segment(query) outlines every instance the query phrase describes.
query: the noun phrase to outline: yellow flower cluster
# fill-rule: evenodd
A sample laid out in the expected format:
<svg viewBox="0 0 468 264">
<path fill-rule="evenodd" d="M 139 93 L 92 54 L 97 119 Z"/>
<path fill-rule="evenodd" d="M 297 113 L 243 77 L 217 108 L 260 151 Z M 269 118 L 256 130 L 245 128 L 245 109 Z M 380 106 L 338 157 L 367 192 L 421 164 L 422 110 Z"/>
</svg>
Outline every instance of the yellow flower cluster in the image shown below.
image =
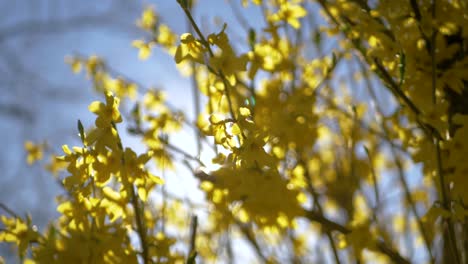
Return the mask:
<svg viewBox="0 0 468 264">
<path fill-rule="evenodd" d="M 468 152 L 468 22 L 466 1 L 456 0 L 425 1 L 275 0 L 240 1 L 245 8 L 251 7 L 262 13 L 263 25 L 250 25 L 241 12 L 234 13 L 246 29 L 246 43 L 237 43 L 226 26 L 205 36 L 196 21 L 192 1 L 177 0 L 194 30 L 178 36 L 163 23 L 153 7 L 146 8 L 137 23 L 150 37 L 132 42 L 142 60 L 148 58 L 155 47 L 166 50 L 185 76 L 193 78 L 195 118 L 191 121 L 167 103 L 165 93 L 159 89 L 147 89 L 119 75 L 98 56 L 77 56 L 66 59 L 76 74 L 84 68 L 96 91 L 105 94 L 105 102 L 92 102 L 88 109 L 96 115 L 95 126 L 86 131 L 78 121 L 78 129 L 82 145 L 78 147 L 63 146 L 63 156 L 53 158 L 47 168 L 57 176 L 67 193 L 58 198 L 60 219 L 42 235 L 30 222 L 13 214 L 1 217 L 0 241 L 16 244 L 20 258 L 30 257 L 38 263 L 194 263 L 197 257 L 211 263 L 234 261 L 232 243 L 241 235 L 264 263 L 311 263 L 313 244 L 325 238 L 328 243 L 319 243 L 326 257 L 317 257 L 317 262 L 329 262 L 332 257 L 338 263 L 358 262 L 409 263 L 423 259 L 436 264 L 438 254 L 454 263 L 462 263 L 468 259 L 455 232 L 468 229 L 466 222 L 468 197 L 464 189 L 468 167 L 463 159 Z M 164 182 L 150 171 L 151 167 L 180 174 L 179 166 L 185 165 L 200 182 L 199 187 L 207 199 L 202 204 L 178 197 L 159 187 Z M 120 100 L 129 98 L 130 107 L 128 132 L 141 139 L 146 149 L 143 155 L 123 146 L 118 127 L 126 115 L 119 111 Z M 197 154 L 193 154 L 168 139 L 183 128 L 195 129 Z M 26 142 L 27 160 L 30 165 L 43 158 L 46 146 Z M 315 19 L 317 6 L 325 19 Z M 434 250 L 436 244 L 445 244 L 444 249 Z M 177 251 L 183 243 L 187 254 Z M 406 241 L 404 247 L 394 241 Z M 416 167 L 422 163 L 421 175 Z"/>
<path fill-rule="evenodd" d="M 171 250 L 175 240 L 166 234 L 147 232 L 155 227 L 150 225 L 151 221 L 142 222 L 141 216 L 146 215 L 151 219 L 152 217 L 144 206 L 149 200 L 149 196 L 157 186 L 163 184 L 162 179 L 149 172 L 144 165 L 153 157 L 153 151 L 138 155 L 128 147 L 124 149 L 116 125 L 122 122 L 119 106 L 120 100 L 110 92 L 105 92 L 105 102 L 96 101 L 90 104 L 89 110 L 96 115 L 95 127 L 86 132 L 79 121 L 79 131 L 83 146 L 70 148 L 66 145 L 63 146 L 64 155 L 56 158 L 67 171 L 61 183 L 68 194 L 58 197 L 59 204 L 57 210 L 61 215 L 56 225 L 50 226 L 46 234 L 40 235 L 35 227 L 30 224 L 30 219 L 25 222 L 15 214 L 11 219 L 3 216 L 1 220 L 6 229 L 0 232 L 0 241 L 16 243 L 22 257 L 30 246 L 34 263 L 138 263 L 138 250 L 132 243 L 130 237 L 131 233 L 138 233 L 142 243 L 146 243 L 144 257 L 148 259 L 165 258 L 175 261 L 181 258 Z M 28 150 L 35 153 L 29 143 L 27 143 Z"/>
</svg>

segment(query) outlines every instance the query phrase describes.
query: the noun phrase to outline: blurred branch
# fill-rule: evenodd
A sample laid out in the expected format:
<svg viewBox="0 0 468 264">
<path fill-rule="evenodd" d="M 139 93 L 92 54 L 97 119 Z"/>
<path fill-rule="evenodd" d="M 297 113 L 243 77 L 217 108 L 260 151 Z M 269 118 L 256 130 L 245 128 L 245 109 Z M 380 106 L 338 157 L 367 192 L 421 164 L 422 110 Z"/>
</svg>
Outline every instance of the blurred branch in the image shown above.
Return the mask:
<svg viewBox="0 0 468 264">
<path fill-rule="evenodd" d="M 30 111 L 26 108 L 16 104 L 6 104 L 2 102 L 2 104 L 0 104 L 0 114 L 5 114 L 3 115 L 11 116 L 17 119 L 23 120 L 27 122 L 32 122 L 33 120 L 33 115 L 31 111 Z"/>
<path fill-rule="evenodd" d="M 343 226 L 337 223 L 331 221 L 325 218 L 323 210 L 319 200 L 319 196 L 315 189 L 305 161 L 302 158 L 303 152 L 302 150 L 298 150 L 299 159 L 297 163 L 304 168 L 304 176 L 306 180 L 307 184 L 307 188 L 309 192 L 313 199 L 313 206 L 317 207 L 317 212 L 311 211 L 306 211 L 306 216 L 309 220 L 318 222 L 325 228 L 325 232 L 329 241 L 333 254 L 336 263 L 340 264 L 341 262 L 338 255 L 337 246 L 334 241 L 331 232 L 333 230 L 337 230 L 345 234 L 351 232 L 350 230 Z"/>
<path fill-rule="evenodd" d="M 68 31 L 77 30 L 83 28 L 93 28 L 97 25 L 114 25 L 121 30 L 129 23 L 122 23 L 122 25 L 118 25 L 119 20 L 114 19 L 120 17 L 116 15 L 118 9 L 115 5 L 101 14 L 83 15 L 73 17 L 65 19 L 55 19 L 43 20 L 35 19 L 27 21 L 19 22 L 17 24 L 0 28 L 0 43 L 12 38 L 26 35 L 30 36 L 33 34 L 47 34 L 60 33 Z M 127 31 L 131 32 L 136 32 L 135 27 L 133 27 Z"/>
<path fill-rule="evenodd" d="M 10 86 L 14 86 L 16 91 L 24 87 L 30 91 L 38 92 L 46 98 L 51 97 L 55 98 L 59 97 L 63 99 L 72 99 L 76 100 L 84 95 L 78 87 L 65 87 L 62 85 L 57 85 L 41 75 L 40 73 L 29 69 L 23 61 L 21 57 L 14 49 L 0 43 L 1 46 L 0 55 L 6 62 L 8 69 L 7 74 L 12 74 L 11 80 L 5 77 L 1 80 L 2 84 Z M 35 89 L 30 89 L 33 85 Z"/>
<path fill-rule="evenodd" d="M 391 248 L 385 245 L 387 244 L 383 243 L 385 242 L 379 241 L 377 243 L 377 248 L 383 253 L 389 257 L 394 263 L 403 264 L 410 264 L 411 262 L 406 259 L 399 254 L 398 252 Z"/>
<path fill-rule="evenodd" d="M 268 263 L 268 259 L 266 257 L 263 253 L 261 247 L 256 239 L 256 238 L 251 229 L 248 225 L 244 224 L 239 221 L 235 219 L 236 223 L 237 227 L 238 227 L 249 243 L 254 249 L 257 255 L 263 262 L 264 263 Z"/>
<path fill-rule="evenodd" d="M 248 21 L 239 9 L 237 5 L 237 1 L 228 0 L 228 4 L 232 12 L 232 13 L 241 27 L 247 32 L 249 32 L 249 30 L 251 27 Z"/>
<path fill-rule="evenodd" d="M 395 147 L 391 144 L 390 148 L 395 164 L 397 168 L 398 177 L 403 188 L 405 198 L 415 218 L 420 232 L 423 238 L 424 244 L 429 255 L 432 264 L 434 263 L 434 259 L 431 248 L 431 242 L 427 234 L 424 229 L 422 221 L 417 212 L 415 202 L 411 195 L 411 191 L 409 187 L 405 176 L 404 171 L 403 165 L 398 157 Z M 364 74 L 365 79 L 367 88 L 372 101 L 374 102 L 375 110 L 379 116 L 383 116 L 383 109 L 380 104 L 378 104 L 377 96 L 370 81 L 368 76 Z M 380 124 L 384 134 L 385 138 L 387 138 L 388 142 L 392 142 L 390 135 L 390 129 L 383 120 L 380 120 Z M 364 66 L 365 65 L 360 64 L 362 73 L 365 73 Z"/>
<path fill-rule="evenodd" d="M 14 211 L 4 204 L 2 203 L 0 203 L 0 208 L 2 209 L 9 214 L 14 217 L 19 219 L 20 218 Z"/>
<path fill-rule="evenodd" d="M 319 212 L 305 210 L 305 217 L 310 220 L 313 221 L 320 223 L 325 229 L 330 230 L 335 230 L 340 232 L 344 234 L 348 234 L 352 231 L 348 228 L 338 223 L 332 221 L 326 218 L 321 214 L 323 213 L 317 213 Z"/>
<path fill-rule="evenodd" d="M 197 215 L 193 215 L 191 219 L 190 236 L 190 243 L 189 252 L 189 256 L 193 254 L 196 250 L 196 238 L 197 234 L 198 220 Z"/>
</svg>

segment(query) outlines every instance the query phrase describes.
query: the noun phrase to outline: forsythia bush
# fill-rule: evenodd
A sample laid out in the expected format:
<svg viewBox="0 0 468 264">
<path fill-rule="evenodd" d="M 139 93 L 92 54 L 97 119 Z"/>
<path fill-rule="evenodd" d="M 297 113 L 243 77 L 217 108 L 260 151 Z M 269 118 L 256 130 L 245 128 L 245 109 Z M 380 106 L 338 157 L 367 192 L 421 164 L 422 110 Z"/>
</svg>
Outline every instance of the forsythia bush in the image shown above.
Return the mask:
<svg viewBox="0 0 468 264">
<path fill-rule="evenodd" d="M 263 26 L 251 26 L 240 10 L 235 13 L 240 25 L 218 25 L 214 32 L 205 35 L 194 17 L 194 2 L 177 0 L 191 26 L 189 32 L 178 36 L 161 20 L 155 7 L 146 8 L 137 23 L 149 36 L 133 42 L 142 60 L 148 58 L 154 48 L 163 48 L 174 59 L 182 73 L 193 80 L 196 120 L 188 120 L 165 100 L 164 91 L 145 88 L 112 72 L 102 58 L 78 55 L 67 59 L 75 73 L 85 70 L 96 91 L 104 95 L 104 100 L 90 103 L 89 110 L 96 115 L 94 127 L 88 129 L 78 120 L 79 146 L 62 146 L 63 153 L 53 157 L 47 167 L 57 178 L 66 193 L 57 197 L 60 216 L 44 230 L 38 230 L 30 217 L 22 218 L 2 203 L 0 241 L 12 244 L 23 263 L 233 263 L 239 256 L 234 254 L 237 243 L 247 243 L 260 263 L 468 263 L 468 163 L 466 159 L 468 152 L 468 2 L 464 0 L 289 0 L 242 0 L 242 7 L 260 10 Z M 151 172 L 155 168 L 177 171 L 180 166 L 187 166 L 198 180 L 206 198 L 207 216 L 195 217 L 192 203 L 165 195 L 161 178 Z M 197 153 L 190 153 L 171 141 L 171 135 L 183 128 L 195 128 Z M 146 147 L 144 153 L 137 153 L 121 138 L 123 116 L 129 132 L 140 138 Z M 43 158 L 46 145 L 27 142 L 28 164 Z M 234 41 L 229 28 L 243 29 L 245 42 Z M 133 106 L 125 113 L 119 111 L 120 102 Z M 201 151 L 210 155 L 210 159 L 201 160 Z M 225 3 L 236 9 L 239 3 Z"/>
</svg>

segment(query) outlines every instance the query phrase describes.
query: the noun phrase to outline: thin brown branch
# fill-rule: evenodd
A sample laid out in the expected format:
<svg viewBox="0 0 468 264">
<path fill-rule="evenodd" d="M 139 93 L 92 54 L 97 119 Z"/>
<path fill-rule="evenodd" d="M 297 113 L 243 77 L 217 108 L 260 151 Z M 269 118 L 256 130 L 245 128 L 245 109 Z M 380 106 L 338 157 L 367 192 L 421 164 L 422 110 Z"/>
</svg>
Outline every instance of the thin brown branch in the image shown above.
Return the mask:
<svg viewBox="0 0 468 264">
<path fill-rule="evenodd" d="M 348 228 L 340 224 L 330 220 L 326 218 L 320 213 L 314 211 L 306 210 L 305 211 L 305 217 L 310 220 L 313 221 L 320 223 L 326 230 L 330 230 L 339 231 L 340 233 L 347 234 L 351 232 L 352 231 Z"/>
<path fill-rule="evenodd" d="M 263 262 L 263 263 L 267 263 L 269 261 L 263 253 L 262 250 L 251 229 L 249 226 L 238 221 L 235 222 L 237 226 L 240 230 L 251 246 L 253 247 L 256 254 Z"/>
<path fill-rule="evenodd" d="M 189 255 L 193 254 L 196 250 L 196 242 L 198 223 L 198 218 L 195 214 L 191 219 L 190 236 L 190 240 Z"/>
<path fill-rule="evenodd" d="M 401 264 L 410 264 L 411 262 L 409 261 L 398 253 L 398 252 L 393 249 L 389 247 L 384 243 L 382 241 L 378 241 L 377 244 L 377 248 L 383 253 L 389 257 L 394 263 Z"/>
</svg>

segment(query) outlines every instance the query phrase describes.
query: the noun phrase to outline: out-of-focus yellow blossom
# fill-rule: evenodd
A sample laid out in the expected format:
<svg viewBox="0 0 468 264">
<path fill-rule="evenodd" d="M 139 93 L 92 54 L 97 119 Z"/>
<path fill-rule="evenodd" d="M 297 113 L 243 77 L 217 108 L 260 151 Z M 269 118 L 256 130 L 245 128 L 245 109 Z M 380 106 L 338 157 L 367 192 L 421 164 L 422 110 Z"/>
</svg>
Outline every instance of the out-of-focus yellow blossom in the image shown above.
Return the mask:
<svg viewBox="0 0 468 264">
<path fill-rule="evenodd" d="M 172 49 L 176 43 L 177 39 L 177 37 L 166 24 L 161 24 L 158 29 L 158 34 L 156 40 L 157 43 L 168 49 Z"/>
<path fill-rule="evenodd" d="M 86 62 L 86 68 L 88 77 L 90 77 L 94 76 L 103 65 L 103 60 L 97 56 L 95 55 L 91 55 Z"/>
<path fill-rule="evenodd" d="M 155 30 L 156 26 L 156 25 L 158 22 L 158 18 L 156 13 L 153 7 L 148 7 L 146 8 L 145 8 L 139 20 L 137 21 L 137 25 L 143 29 L 148 31 L 152 31 Z"/>
<path fill-rule="evenodd" d="M 142 40 L 135 40 L 132 42 L 132 46 L 140 50 L 139 51 L 138 57 L 142 60 L 146 60 L 151 54 L 151 50 L 154 45 L 154 43 L 152 42 L 146 42 Z"/>
<path fill-rule="evenodd" d="M 52 155 L 50 159 L 50 162 L 46 165 L 46 169 L 51 172 L 54 176 L 56 176 L 58 172 L 62 170 L 66 167 L 66 163 L 62 161 L 56 156 Z"/>
<path fill-rule="evenodd" d="M 211 57 L 208 64 L 218 70 L 221 70 L 225 75 L 230 76 L 233 74 L 245 71 L 246 65 L 248 59 L 246 54 L 240 56 L 236 56 L 235 52 L 229 43 L 229 40 L 225 32 L 226 25 L 221 32 L 217 34 L 210 34 L 208 37 L 208 42 L 213 45 L 215 45 L 220 48 L 221 52 Z"/>
<path fill-rule="evenodd" d="M 31 226 L 29 225 L 21 219 L 15 217 L 9 218 L 3 215 L 0 218 L 0 220 L 5 228 L 0 230 L 0 242 L 15 243 L 18 248 L 18 252 L 20 256 L 24 256 L 28 247 L 31 242 L 37 242 L 40 237 L 36 226 Z"/>
<path fill-rule="evenodd" d="M 281 1 L 280 7 L 278 12 L 272 16 L 272 20 L 276 22 L 279 21 L 284 21 L 291 25 L 293 28 L 297 29 L 301 26 L 300 25 L 299 19 L 307 15 L 307 11 L 301 6 L 297 4 L 293 4 L 288 1 Z"/>
<path fill-rule="evenodd" d="M 42 160 L 44 153 L 44 144 L 35 144 L 31 141 L 26 141 L 24 145 L 24 147 L 27 152 L 27 163 L 30 165 L 37 161 Z"/>
<path fill-rule="evenodd" d="M 73 73 L 78 74 L 81 70 L 83 65 L 82 61 L 77 58 L 73 57 L 66 57 L 65 60 L 65 62 L 69 64 L 71 66 L 72 70 Z"/>
<path fill-rule="evenodd" d="M 104 84 L 106 88 L 106 91 L 110 91 L 118 97 L 122 98 L 123 97 L 127 97 L 131 99 L 135 99 L 137 94 L 137 85 L 134 83 L 126 81 L 124 78 L 120 77 L 114 78 L 109 77 L 111 76 L 107 76 L 104 80 Z"/>
</svg>

